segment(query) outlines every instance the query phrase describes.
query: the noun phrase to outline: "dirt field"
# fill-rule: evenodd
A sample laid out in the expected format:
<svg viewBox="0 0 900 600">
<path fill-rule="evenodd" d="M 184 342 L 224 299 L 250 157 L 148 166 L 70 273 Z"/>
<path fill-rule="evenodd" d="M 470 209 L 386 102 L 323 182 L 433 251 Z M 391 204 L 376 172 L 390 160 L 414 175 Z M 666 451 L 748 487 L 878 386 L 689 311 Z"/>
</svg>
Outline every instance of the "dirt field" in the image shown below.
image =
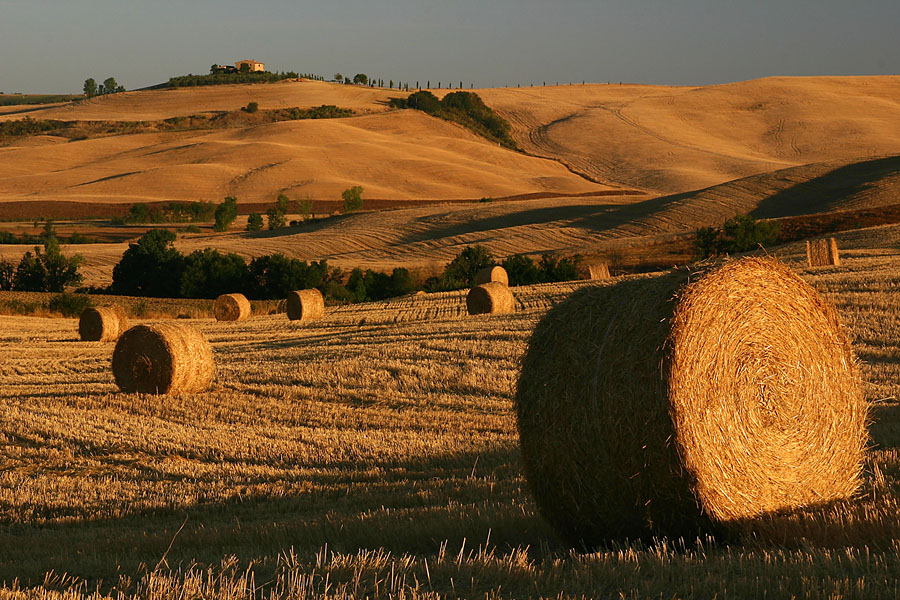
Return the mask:
<svg viewBox="0 0 900 600">
<path fill-rule="evenodd" d="M 864 490 L 857 500 L 760 523 L 757 537 L 733 543 L 623 545 L 585 556 L 569 554 L 536 513 L 520 472 L 512 399 L 521 355 L 534 324 L 549 307 L 584 282 L 516 288 L 517 314 L 499 317 L 465 317 L 462 291 L 336 309 L 321 321 L 301 326 L 273 314 L 234 324 L 194 321 L 213 343 L 219 369 L 213 389 L 203 394 L 156 397 L 118 393 L 108 366 L 113 345 L 77 342 L 75 320 L 0 316 L 0 581 L 25 588 L 38 584 L 80 597 L 94 591 L 162 596 L 246 597 L 251 590 L 280 597 L 355 597 L 522 596 L 721 597 L 890 597 L 896 592 L 897 538 L 900 533 L 900 431 L 897 288 L 900 251 L 871 249 L 871 244 L 893 238 L 881 231 L 864 233 L 869 249 L 844 251 L 845 266 L 811 271 L 804 276 L 835 301 L 848 324 L 862 362 L 873 419 Z M 799 549 L 777 539 L 787 529 L 805 538 Z M 784 259 L 799 260 L 800 244 L 784 249 Z M 25 597 L 6 588 L 0 597 Z"/>
</svg>

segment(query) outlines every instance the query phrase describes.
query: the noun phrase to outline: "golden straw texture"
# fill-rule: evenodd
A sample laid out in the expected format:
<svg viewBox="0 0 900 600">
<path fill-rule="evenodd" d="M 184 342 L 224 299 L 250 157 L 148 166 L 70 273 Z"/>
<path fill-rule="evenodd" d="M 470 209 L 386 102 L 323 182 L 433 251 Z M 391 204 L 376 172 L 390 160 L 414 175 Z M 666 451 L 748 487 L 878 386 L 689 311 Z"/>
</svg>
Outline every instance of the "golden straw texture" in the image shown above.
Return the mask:
<svg viewBox="0 0 900 600">
<path fill-rule="evenodd" d="M 866 438 L 866 409 L 857 365 L 834 308 L 788 268 L 770 259 L 744 258 L 702 274 L 684 271 L 579 291 L 551 311 L 537 326 L 524 359 L 516 397 L 520 438 L 526 476 L 542 514 L 570 544 L 592 546 L 612 539 L 694 535 L 713 526 L 744 523 L 767 513 L 846 498 L 857 490 Z"/>
<path fill-rule="evenodd" d="M 324 298 L 318 289 L 309 289 L 289 292 L 286 301 L 286 312 L 289 319 L 294 320 L 306 321 L 320 318 L 324 316 L 325 312 Z"/>
<path fill-rule="evenodd" d="M 115 341 L 127 327 L 128 322 L 123 309 L 117 305 L 104 307 L 89 307 L 81 313 L 79 321 L 79 334 L 82 341 Z"/>
<path fill-rule="evenodd" d="M 211 346 L 201 333 L 191 326 L 180 324 L 156 324 L 152 325 L 138 325 L 125 332 L 120 338 L 113 353 L 112 368 L 116 382 L 122 391 L 165 394 L 180 392 L 186 393 L 199 392 L 209 388 L 215 373 L 215 365 Z"/>
<path fill-rule="evenodd" d="M 248 319 L 251 314 L 251 305 L 249 301 L 243 294 L 237 293 L 219 295 L 215 301 L 214 306 L 214 314 L 217 321 L 240 321 Z"/>
<path fill-rule="evenodd" d="M 476 276 L 476 285 L 492 282 L 502 283 L 504 285 L 508 285 L 509 281 L 507 272 L 503 267 L 497 266 L 485 267 L 478 272 Z"/>
<path fill-rule="evenodd" d="M 593 264 L 587 266 L 587 271 L 588 279 L 595 280 L 610 279 L 610 274 L 608 264 L 604 262 L 601 263 Z"/>
<path fill-rule="evenodd" d="M 511 291 L 505 284 L 497 282 L 490 282 L 473 287 L 468 293 L 466 299 L 467 310 L 469 315 L 490 314 L 502 314 L 515 312 L 515 301 Z"/>
<path fill-rule="evenodd" d="M 806 240 L 807 260 L 808 266 L 812 267 L 829 266 L 835 266 L 840 265 L 839 253 L 836 241 L 834 238 L 823 239 L 814 240 Z"/>
</svg>

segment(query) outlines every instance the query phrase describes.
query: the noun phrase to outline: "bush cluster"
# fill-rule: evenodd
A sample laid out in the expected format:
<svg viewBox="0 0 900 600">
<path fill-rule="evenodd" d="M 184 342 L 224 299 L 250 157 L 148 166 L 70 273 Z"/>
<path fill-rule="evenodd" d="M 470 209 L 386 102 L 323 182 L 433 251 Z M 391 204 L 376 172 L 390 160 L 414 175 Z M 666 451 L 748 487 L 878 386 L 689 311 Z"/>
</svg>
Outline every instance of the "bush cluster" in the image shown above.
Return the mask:
<svg viewBox="0 0 900 600">
<path fill-rule="evenodd" d="M 165 204 L 158 204 L 136 203 L 131 206 L 127 215 L 119 219 L 114 219 L 114 223 L 129 224 L 168 223 L 201 222 L 212 220 L 217 207 L 209 202 L 196 202 L 173 201 Z"/>
<path fill-rule="evenodd" d="M 406 98 L 392 98 L 389 103 L 392 107 L 420 110 L 437 117 L 460 124 L 480 135 L 510 149 L 517 150 L 517 145 L 510 135 L 510 124 L 484 103 L 478 95 L 472 92 L 460 91 L 448 93 L 441 101 L 429 91 L 424 90 L 413 93 Z"/>
<path fill-rule="evenodd" d="M 481 245 L 467 247 L 447 265 L 441 275 L 426 279 L 425 288 L 432 292 L 462 289 L 474 286 L 478 272 L 484 268 L 499 265 L 507 271 L 510 286 L 574 280 L 578 278 L 578 268 L 582 260 L 580 254 L 570 258 L 558 258 L 550 254 L 544 254 L 537 263 L 529 257 L 523 255 L 511 256 L 498 263 L 490 252 Z"/>
<path fill-rule="evenodd" d="M 41 292 L 63 292 L 67 286 L 79 284 L 83 279 L 78 269 L 83 259 L 79 254 L 69 257 L 62 255 L 57 237 L 49 234 L 44 240 L 43 250 L 38 246 L 25 254 L 17 265 L 5 260 L 0 261 L 0 290 L 36 291 Z"/>
<path fill-rule="evenodd" d="M 772 245 L 777 241 L 780 227 L 777 223 L 766 221 L 759 221 L 748 215 L 739 215 L 725 221 L 722 227 L 704 227 L 697 230 L 695 242 L 696 259 L 702 259 L 721 254 L 730 253 L 744 252 Z"/>
<path fill-rule="evenodd" d="M 36 120 L 26 116 L 25 118 L 11 121 L 4 121 L 0 122 L 0 141 L 10 140 L 16 138 L 42 134 L 63 129 L 69 126 L 69 122 L 54 120 Z"/>
<path fill-rule="evenodd" d="M 289 79 L 296 79 L 301 76 L 295 72 L 280 73 L 262 72 L 235 72 L 231 73 L 213 73 L 202 75 L 189 74 L 170 78 L 164 86 L 170 88 L 233 84 L 256 83 L 269 83 Z M 321 79 L 317 76 L 309 76 L 308 78 Z"/>
</svg>

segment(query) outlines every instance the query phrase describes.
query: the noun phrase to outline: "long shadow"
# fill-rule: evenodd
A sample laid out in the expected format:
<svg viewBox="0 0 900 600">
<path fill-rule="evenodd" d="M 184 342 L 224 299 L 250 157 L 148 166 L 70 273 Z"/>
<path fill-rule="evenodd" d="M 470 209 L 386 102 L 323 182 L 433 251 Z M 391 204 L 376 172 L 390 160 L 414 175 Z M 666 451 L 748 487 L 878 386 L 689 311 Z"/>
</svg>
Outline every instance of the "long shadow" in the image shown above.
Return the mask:
<svg viewBox="0 0 900 600">
<path fill-rule="evenodd" d="M 494 547 L 537 546 L 554 538 L 544 521 L 524 511 L 517 449 L 505 448 L 490 451 L 462 453 L 418 460 L 385 461 L 385 465 L 348 465 L 327 471 L 310 466 L 306 480 L 261 480 L 246 484 L 247 491 L 227 501 L 195 504 L 167 509 L 146 510 L 119 518 L 79 518 L 71 507 L 34 504 L 28 507 L 35 522 L 0 524 L 0 583 L 8 585 L 16 578 L 24 586 L 40 584 L 47 572 L 64 573 L 108 586 L 115 583 L 118 573 L 136 576 L 144 566 L 152 569 L 172 544 L 165 563 L 174 568 L 192 563 L 218 564 L 224 556 L 233 555 L 246 564 L 268 556 L 270 569 L 272 560 L 288 547 L 304 558 L 312 556 L 324 545 L 337 552 L 354 553 L 361 549 L 382 548 L 394 553 L 435 553 L 445 539 L 450 548 L 460 548 L 466 539 L 472 547 L 489 537 Z M 48 519 L 62 519 L 68 522 L 46 524 Z M 0 512 L 11 510 L 0 499 Z"/>
<path fill-rule="evenodd" d="M 841 200 L 874 187 L 874 182 L 900 171 L 900 155 L 862 161 L 837 168 L 821 176 L 793 186 L 763 199 L 751 215 L 757 218 L 770 218 L 811 214 L 835 208 Z"/>
<path fill-rule="evenodd" d="M 654 198 L 631 204 L 622 205 L 616 204 L 604 205 L 600 204 L 574 205 L 540 208 L 491 217 L 477 218 L 443 227 L 429 228 L 426 233 L 414 233 L 401 238 L 400 242 L 405 244 L 472 233 L 485 232 L 511 227 L 541 224 L 557 221 L 570 221 L 573 226 L 582 227 L 599 232 L 613 229 L 636 219 L 648 217 L 681 200 L 694 194 L 694 192 Z"/>
</svg>

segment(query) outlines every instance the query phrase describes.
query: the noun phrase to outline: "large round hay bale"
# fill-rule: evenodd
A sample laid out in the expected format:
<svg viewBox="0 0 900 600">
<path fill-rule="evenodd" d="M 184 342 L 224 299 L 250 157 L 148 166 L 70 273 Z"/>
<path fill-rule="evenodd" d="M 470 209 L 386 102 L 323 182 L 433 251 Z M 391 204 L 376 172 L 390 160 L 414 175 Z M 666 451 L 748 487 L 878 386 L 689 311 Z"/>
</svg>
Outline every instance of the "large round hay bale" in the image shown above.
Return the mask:
<svg viewBox="0 0 900 600">
<path fill-rule="evenodd" d="M 199 392 L 209 388 L 215 373 L 215 365 L 211 345 L 197 329 L 183 324 L 157 324 L 153 325 L 138 325 L 123 333 L 115 347 L 112 359 L 112 368 L 116 382 L 122 391 L 165 394 L 179 392 L 186 393 Z"/>
<path fill-rule="evenodd" d="M 214 302 L 214 314 L 217 321 L 240 321 L 248 319 L 251 314 L 251 305 L 249 301 L 243 294 L 237 293 L 219 295 Z"/>
<path fill-rule="evenodd" d="M 479 285 L 492 282 L 502 283 L 504 285 L 508 285 L 509 281 L 507 271 L 502 267 L 496 266 L 482 268 L 476 275 L 476 285 Z"/>
<path fill-rule="evenodd" d="M 289 319 L 294 320 L 307 321 L 323 317 L 325 313 L 324 299 L 321 293 L 317 288 L 289 292 L 286 301 L 286 312 Z"/>
<path fill-rule="evenodd" d="M 468 293 L 466 299 L 467 310 L 469 315 L 490 314 L 502 314 L 514 312 L 515 308 L 515 301 L 512 293 L 506 284 L 495 282 L 490 282 L 473 287 Z"/>
<path fill-rule="evenodd" d="M 612 286 L 584 288 L 550 311 L 536 328 L 524 359 L 516 396 L 519 432 L 526 477 L 542 514 L 570 544 L 591 547 L 610 539 L 691 536 L 705 530 L 747 522 L 764 514 L 849 497 L 858 487 L 866 438 L 866 409 L 857 364 L 835 309 L 787 267 L 771 259 L 745 258 L 700 275 L 683 271 L 654 278 L 628 280 Z"/>
<path fill-rule="evenodd" d="M 89 307 L 82 312 L 79 319 L 79 331 L 80 339 L 84 341 L 115 341 L 127 327 L 128 323 L 124 310 L 119 305 L 101 307 Z"/>
</svg>

